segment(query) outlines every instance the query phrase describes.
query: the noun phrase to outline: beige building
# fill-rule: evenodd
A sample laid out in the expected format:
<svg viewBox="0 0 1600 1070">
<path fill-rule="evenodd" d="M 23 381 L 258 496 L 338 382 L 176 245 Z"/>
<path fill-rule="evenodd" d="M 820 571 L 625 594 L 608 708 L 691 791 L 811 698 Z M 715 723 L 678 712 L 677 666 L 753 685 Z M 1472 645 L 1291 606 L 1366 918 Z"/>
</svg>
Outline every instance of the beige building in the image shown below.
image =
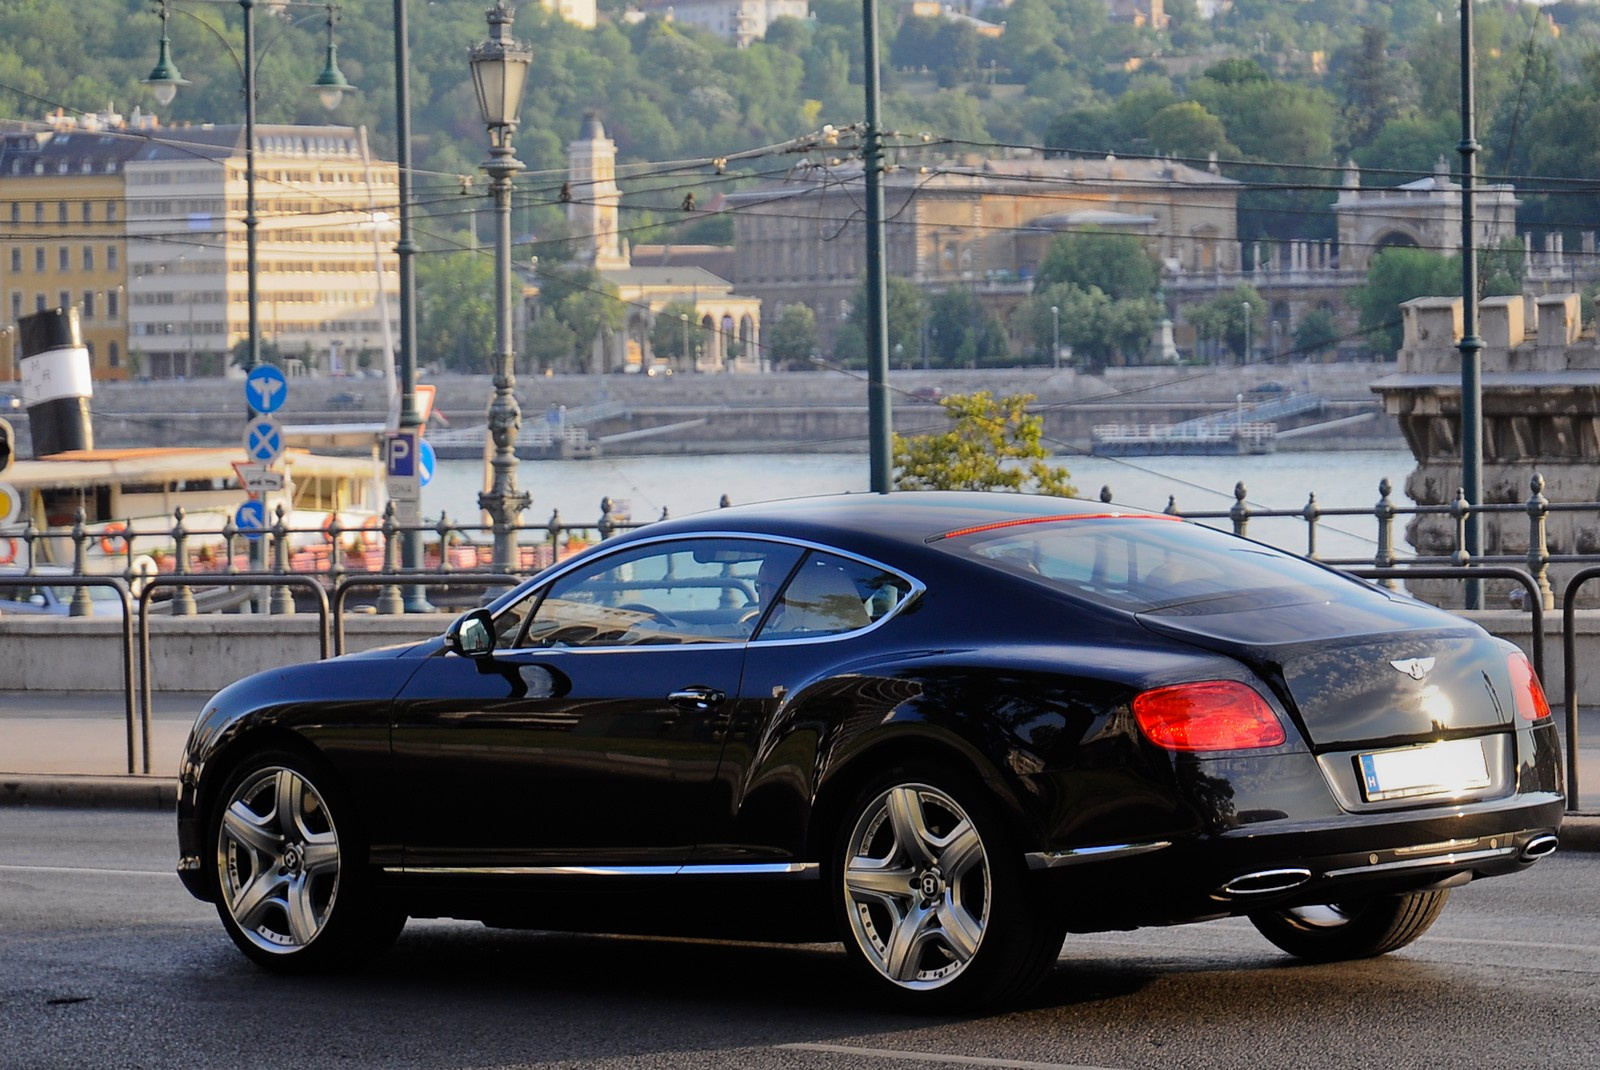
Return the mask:
<svg viewBox="0 0 1600 1070">
<path fill-rule="evenodd" d="M 0 258 L 0 295 L 7 321 L 0 332 L 0 377 L 15 378 L 15 319 L 44 307 L 78 307 L 95 378 L 172 378 L 224 374 L 232 348 L 248 336 L 245 152 L 241 126 L 164 127 L 137 113 L 130 122 L 111 114 L 80 123 L 63 117 L 0 141 L 0 220 L 10 220 Z M 363 355 L 375 365 L 398 328 L 398 280 L 393 249 L 398 238 L 396 165 L 371 160 L 358 131 L 347 127 L 257 125 L 259 327 L 264 345 L 275 345 L 296 371 L 353 371 Z"/>
<path fill-rule="evenodd" d="M 890 168 L 884 179 L 887 272 L 932 291 L 966 286 L 1002 316 L 1030 292 L 1032 279 L 1057 234 L 1091 227 L 1135 235 L 1162 261 L 1167 275 L 1211 275 L 1240 269 L 1236 219 L 1238 183 L 1210 171 L 1162 160 L 1105 159 L 971 159 Z M 824 348 L 828 348 L 864 275 L 863 177 L 860 168 L 837 169 L 820 165 L 797 170 L 786 180 L 727 198 L 734 215 L 737 285 L 761 299 L 769 326 L 789 303 L 804 303 L 814 311 Z"/>
<path fill-rule="evenodd" d="M 586 247 L 577 259 L 595 268 L 602 278 L 616 286 L 627 313 L 621 335 L 596 339 L 590 358 L 591 372 L 648 370 L 660 364 L 649 341 L 659 316 L 670 305 L 693 307 L 694 314 L 681 313 L 682 349 L 695 355 L 691 365 L 681 361 L 677 370 L 692 372 L 751 372 L 764 370 L 760 339 L 761 304 L 758 299 L 734 293 L 733 284 L 700 266 L 684 263 L 634 267 L 628 243 L 620 238 L 618 219 L 621 192 L 616 182 L 616 148 L 596 115 L 586 115 L 579 137 L 568 145 L 567 218 L 571 235 Z"/>
<path fill-rule="evenodd" d="M 398 333 L 397 181 L 395 164 L 372 161 L 357 130 L 347 127 L 257 125 L 256 165 L 258 316 L 262 344 L 275 346 L 292 371 L 334 373 L 354 370 L 363 358 L 378 367 L 386 342 Z M 142 356 L 143 373 L 158 378 L 221 374 L 234 345 L 249 336 L 245 157 L 241 126 L 172 129 L 149 139 L 126 163 L 129 345 Z"/>
<path fill-rule="evenodd" d="M 1373 256 L 1387 247 L 1414 247 L 1450 256 L 1461 250 L 1461 185 L 1451 180 L 1449 165 L 1441 156 L 1431 176 L 1398 186 L 1362 188 L 1359 169 L 1352 163 L 1346 165 L 1341 191 L 1335 203 L 1341 268 L 1364 274 Z M 1492 249 L 1504 239 L 1516 238 L 1516 199 L 1513 186 L 1506 184 L 1481 184 L 1475 187 L 1474 202 L 1475 245 L 1480 250 Z"/>
<path fill-rule="evenodd" d="M 77 306 L 94 378 L 127 377 L 126 249 L 122 164 L 138 146 L 103 116 L 80 121 L 57 116 L 53 123 L 6 135 L 0 145 L 0 284 L 0 380 L 18 379 L 17 319 L 45 308 Z"/>
</svg>

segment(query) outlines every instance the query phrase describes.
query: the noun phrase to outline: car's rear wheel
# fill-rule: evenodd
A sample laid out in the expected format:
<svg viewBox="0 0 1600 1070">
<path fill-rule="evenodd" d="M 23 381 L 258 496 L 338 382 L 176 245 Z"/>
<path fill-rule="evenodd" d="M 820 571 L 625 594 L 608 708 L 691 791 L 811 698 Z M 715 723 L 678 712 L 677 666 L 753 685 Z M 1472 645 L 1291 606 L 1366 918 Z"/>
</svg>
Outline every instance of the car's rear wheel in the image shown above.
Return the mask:
<svg viewBox="0 0 1600 1070">
<path fill-rule="evenodd" d="M 405 922 L 404 915 L 382 904 L 376 895 L 354 809 L 342 796 L 335 778 L 320 763 L 302 755 L 285 752 L 261 755 L 236 769 L 217 796 L 209 824 L 215 855 L 219 914 L 232 940 L 254 962 L 278 972 L 309 972 L 355 966 L 390 947 Z"/>
<path fill-rule="evenodd" d="M 1248 917 L 1265 938 L 1291 955 L 1311 961 L 1326 962 L 1371 957 L 1394 951 L 1415 941 L 1434 923 L 1448 901 L 1448 889 L 1331 902 L 1326 904 L 1252 913 Z"/>
<path fill-rule="evenodd" d="M 1036 986 L 1058 957 L 1066 925 L 1043 903 L 1043 886 L 1023 865 L 1023 854 L 986 793 L 972 779 L 947 772 L 901 770 L 871 783 L 854 801 L 843 820 L 830 874 L 847 949 L 879 987 L 905 1005 L 932 1011 L 962 1010 L 1019 998 Z"/>
</svg>

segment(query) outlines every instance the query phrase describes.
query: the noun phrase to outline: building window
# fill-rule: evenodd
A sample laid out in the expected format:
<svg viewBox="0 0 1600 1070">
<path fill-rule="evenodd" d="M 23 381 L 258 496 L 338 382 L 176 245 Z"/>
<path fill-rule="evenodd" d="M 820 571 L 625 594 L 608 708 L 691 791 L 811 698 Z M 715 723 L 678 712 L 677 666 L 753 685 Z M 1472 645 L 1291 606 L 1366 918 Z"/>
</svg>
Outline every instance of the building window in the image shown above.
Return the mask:
<svg viewBox="0 0 1600 1070">
<path fill-rule="evenodd" d="M 67 201 L 58 202 L 58 222 L 64 224 L 69 221 L 69 209 Z"/>
<path fill-rule="evenodd" d="M 83 223 L 89 223 L 93 221 L 93 207 L 92 203 L 86 201 L 81 205 L 82 219 Z"/>
<path fill-rule="evenodd" d="M 105 203 L 106 217 L 106 222 L 115 222 L 117 219 L 117 203 L 114 201 L 109 201 Z"/>
<path fill-rule="evenodd" d="M 35 311 L 43 311 L 47 308 L 46 297 L 43 293 L 35 293 Z"/>
<path fill-rule="evenodd" d="M 84 319 L 93 319 L 95 315 L 95 293 L 92 291 L 84 291 L 81 303 Z"/>
<path fill-rule="evenodd" d="M 13 247 L 11 251 L 10 262 L 11 260 L 11 271 L 19 274 L 22 270 L 22 249 Z"/>
<path fill-rule="evenodd" d="M 58 269 L 61 273 L 70 271 L 70 251 L 67 247 L 63 246 L 58 249 Z"/>
<path fill-rule="evenodd" d="M 21 317 L 23 305 L 22 306 L 23 294 L 19 291 L 14 291 L 11 295 L 11 317 L 14 322 Z"/>
<path fill-rule="evenodd" d="M 21 207 L 20 202 L 13 202 L 10 207 L 10 221 L 15 224 L 21 224 Z"/>
<path fill-rule="evenodd" d="M 120 313 L 120 292 L 115 290 L 107 291 L 107 315 L 111 318 L 115 319 Z"/>
<path fill-rule="evenodd" d="M 119 344 L 115 341 L 111 341 L 108 345 L 108 366 L 114 368 L 120 367 L 121 362 L 120 357 L 121 357 Z"/>
<path fill-rule="evenodd" d="M 106 246 L 106 269 L 110 271 L 114 271 L 118 270 L 118 251 L 116 246 Z"/>
<path fill-rule="evenodd" d="M 94 251 L 92 246 L 83 246 L 82 253 L 83 269 L 86 271 L 94 271 Z"/>
<path fill-rule="evenodd" d="M 42 223 L 45 221 L 44 216 L 44 206 L 42 202 L 34 202 L 34 223 Z"/>
<path fill-rule="evenodd" d="M 67 291 L 63 290 L 58 293 L 58 307 L 64 309 L 72 307 L 71 294 Z"/>
<path fill-rule="evenodd" d="M 35 273 L 44 273 L 46 269 L 45 264 L 45 249 L 42 247 L 35 247 Z"/>
</svg>

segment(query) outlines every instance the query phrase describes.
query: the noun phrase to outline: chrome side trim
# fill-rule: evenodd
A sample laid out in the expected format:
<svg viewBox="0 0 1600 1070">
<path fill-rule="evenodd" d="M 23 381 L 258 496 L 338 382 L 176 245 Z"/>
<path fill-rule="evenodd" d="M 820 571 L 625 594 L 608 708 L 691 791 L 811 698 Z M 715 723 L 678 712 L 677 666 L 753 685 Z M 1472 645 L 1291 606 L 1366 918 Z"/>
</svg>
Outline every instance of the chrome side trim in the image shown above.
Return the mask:
<svg viewBox="0 0 1600 1070">
<path fill-rule="evenodd" d="M 1171 841 L 1154 841 L 1142 843 L 1106 845 L 1055 851 L 1025 853 L 1024 859 L 1029 869 L 1036 870 L 1056 868 L 1104 860 L 1136 856 L 1155 852 L 1171 846 Z"/>
<path fill-rule="evenodd" d="M 1329 878 L 1335 878 L 1427 868 L 1448 865 L 1456 865 L 1509 857 L 1517 854 L 1517 848 L 1509 847 L 1446 854 L 1328 871 L 1323 876 Z"/>
<path fill-rule="evenodd" d="M 531 877 L 553 877 L 572 876 L 597 877 L 746 876 L 780 876 L 798 879 L 816 879 L 820 874 L 820 864 L 813 862 L 799 863 L 717 864 L 672 866 L 589 866 L 465 867 L 448 866 L 424 867 L 384 867 L 383 873 L 393 875 L 504 876 Z"/>
</svg>

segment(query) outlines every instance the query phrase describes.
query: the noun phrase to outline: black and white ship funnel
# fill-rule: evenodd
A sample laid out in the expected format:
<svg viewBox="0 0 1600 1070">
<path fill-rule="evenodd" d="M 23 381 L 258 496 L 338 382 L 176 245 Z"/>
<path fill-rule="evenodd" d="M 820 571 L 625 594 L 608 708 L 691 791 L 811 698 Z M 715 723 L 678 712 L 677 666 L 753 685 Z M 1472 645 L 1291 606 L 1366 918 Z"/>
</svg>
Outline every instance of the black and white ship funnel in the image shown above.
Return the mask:
<svg viewBox="0 0 1600 1070">
<path fill-rule="evenodd" d="M 34 457 L 94 448 L 90 399 L 93 394 L 90 357 L 82 339 L 77 309 L 57 308 L 40 311 L 18 319 L 22 357 L 20 364 L 23 397 L 28 413 Z"/>
</svg>

